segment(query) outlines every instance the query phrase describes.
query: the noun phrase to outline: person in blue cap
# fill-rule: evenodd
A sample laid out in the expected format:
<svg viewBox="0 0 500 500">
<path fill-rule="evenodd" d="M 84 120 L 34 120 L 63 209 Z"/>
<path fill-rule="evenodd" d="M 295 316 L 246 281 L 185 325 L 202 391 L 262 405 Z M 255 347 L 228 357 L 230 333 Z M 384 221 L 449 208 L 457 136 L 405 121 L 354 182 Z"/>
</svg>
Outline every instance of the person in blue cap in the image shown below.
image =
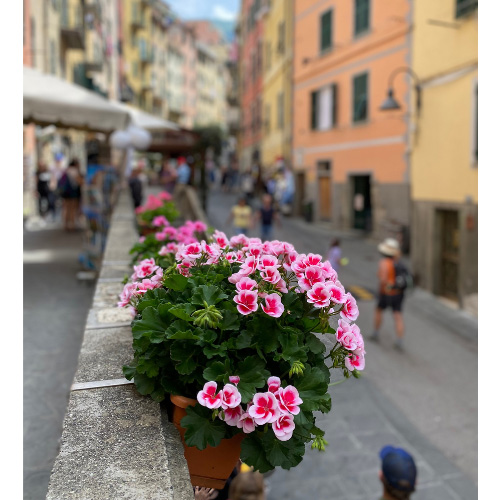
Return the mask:
<svg viewBox="0 0 500 500">
<path fill-rule="evenodd" d="M 408 452 L 401 448 L 396 448 L 392 446 L 385 446 L 379 453 L 382 463 L 381 471 L 379 473 L 379 477 L 383 485 L 383 495 L 381 500 L 408 500 L 415 490 L 417 471 L 415 463 L 412 457 Z"/>
</svg>

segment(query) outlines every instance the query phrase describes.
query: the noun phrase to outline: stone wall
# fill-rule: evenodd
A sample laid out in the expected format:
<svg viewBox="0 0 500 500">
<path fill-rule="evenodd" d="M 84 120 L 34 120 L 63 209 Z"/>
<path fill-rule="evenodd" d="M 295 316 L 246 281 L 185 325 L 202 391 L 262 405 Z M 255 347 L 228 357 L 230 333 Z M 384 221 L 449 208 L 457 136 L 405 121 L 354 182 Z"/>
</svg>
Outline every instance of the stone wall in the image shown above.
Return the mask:
<svg viewBox="0 0 500 500">
<path fill-rule="evenodd" d="M 89 311 L 77 368 L 64 421 L 59 453 L 50 478 L 47 500 L 86 499 L 90 500 L 131 499 L 193 500 L 193 492 L 179 434 L 162 412 L 159 405 L 150 398 L 141 396 L 130 382 L 123 378 L 122 365 L 130 362 L 133 356 L 130 312 L 116 307 L 124 276 L 131 274 L 129 250 L 138 238 L 132 204 L 127 190 L 121 193 L 113 214 L 101 271 L 97 284 L 92 307 Z"/>
</svg>

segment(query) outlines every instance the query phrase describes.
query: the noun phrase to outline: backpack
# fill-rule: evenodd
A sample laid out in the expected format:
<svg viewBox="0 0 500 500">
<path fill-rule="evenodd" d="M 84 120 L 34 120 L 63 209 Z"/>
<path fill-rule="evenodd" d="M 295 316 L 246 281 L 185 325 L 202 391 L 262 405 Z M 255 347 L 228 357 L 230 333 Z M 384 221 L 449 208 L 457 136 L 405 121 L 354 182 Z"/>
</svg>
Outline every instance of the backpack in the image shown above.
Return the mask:
<svg viewBox="0 0 500 500">
<path fill-rule="evenodd" d="M 403 291 L 407 289 L 407 288 L 411 289 L 413 286 L 413 278 L 411 274 L 408 269 L 402 261 L 398 261 L 394 264 L 395 270 L 395 283 L 394 288 Z"/>
</svg>

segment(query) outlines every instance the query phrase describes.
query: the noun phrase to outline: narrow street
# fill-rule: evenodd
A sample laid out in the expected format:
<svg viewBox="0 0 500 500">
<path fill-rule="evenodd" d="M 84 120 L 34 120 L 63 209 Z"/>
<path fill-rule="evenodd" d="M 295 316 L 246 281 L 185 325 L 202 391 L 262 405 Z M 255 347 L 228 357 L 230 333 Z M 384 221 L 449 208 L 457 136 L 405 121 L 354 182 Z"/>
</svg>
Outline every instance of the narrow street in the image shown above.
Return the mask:
<svg viewBox="0 0 500 500">
<path fill-rule="evenodd" d="M 385 314 L 380 343 L 366 342 L 366 368 L 362 379 L 348 381 L 332 388 L 333 409 L 330 414 L 319 419 L 330 443 L 326 453 L 307 452 L 304 460 L 293 472 L 276 471 L 269 478 L 269 500 L 282 498 L 299 499 L 315 491 L 317 499 L 362 500 L 376 497 L 381 492 L 377 474 L 379 467 L 378 451 L 385 444 L 401 445 L 415 454 L 419 470 L 418 491 L 412 499 L 477 499 L 478 458 L 477 447 L 477 319 L 461 311 L 452 309 L 430 294 L 418 288 L 407 294 L 404 306 L 404 316 L 406 324 L 405 350 L 402 354 L 392 348 L 395 336 L 390 312 Z M 290 241 L 299 252 L 312 252 L 326 255 L 332 236 L 340 237 L 343 254 L 351 262 L 340 271 L 341 282 L 357 296 L 360 313 L 357 323 L 366 338 L 371 336 L 375 303 L 376 272 L 379 255 L 376 248 L 377 243 L 353 234 L 334 234 L 323 224 L 308 224 L 302 219 L 282 217 L 282 226 L 275 228 L 274 238 Z M 207 212 L 210 223 L 230 235 L 235 232 L 226 222 L 232 206 L 237 200 L 237 194 L 224 194 L 215 189 L 210 193 Z M 249 235 L 260 236 L 256 227 Z M 336 485 L 339 491 L 332 496 Z"/>
<path fill-rule="evenodd" d="M 30 225 L 24 232 L 24 340 L 23 344 L 24 384 L 23 388 L 24 480 L 23 499 L 28 500 L 45 500 L 51 470 L 58 450 L 69 391 L 76 369 L 86 315 L 90 307 L 94 288 L 93 283 L 79 282 L 76 276 L 80 268 L 78 257 L 83 245 L 83 232 L 65 233 L 60 223 L 56 222 L 42 226 Z"/>
</svg>

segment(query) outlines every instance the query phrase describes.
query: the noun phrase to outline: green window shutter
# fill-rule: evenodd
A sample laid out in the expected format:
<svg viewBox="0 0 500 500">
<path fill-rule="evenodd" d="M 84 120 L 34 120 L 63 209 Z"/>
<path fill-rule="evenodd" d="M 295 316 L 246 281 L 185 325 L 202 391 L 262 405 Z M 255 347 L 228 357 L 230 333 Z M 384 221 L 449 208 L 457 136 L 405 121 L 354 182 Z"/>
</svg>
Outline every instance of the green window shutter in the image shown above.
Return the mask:
<svg viewBox="0 0 500 500">
<path fill-rule="evenodd" d="M 355 0 L 355 34 L 361 33 L 369 29 L 370 7 L 370 0 Z"/>
<path fill-rule="evenodd" d="M 354 78 L 353 83 L 353 122 L 359 122 L 367 120 L 368 100 L 368 75 L 369 74 L 365 73 Z"/>
<path fill-rule="evenodd" d="M 458 18 L 462 16 L 464 16 L 471 12 L 472 12 L 478 8 L 478 0 L 456 0 L 456 17 Z"/>
<path fill-rule="evenodd" d="M 320 48 L 321 52 L 330 49 L 332 46 L 332 9 L 322 14 L 320 20 L 321 27 L 320 31 L 321 35 L 320 44 Z"/>
<path fill-rule="evenodd" d="M 338 99 L 337 95 L 338 93 L 337 88 L 337 84 L 332 84 L 331 88 L 332 98 L 332 127 L 336 126 L 337 124 L 337 109 Z"/>
<path fill-rule="evenodd" d="M 315 91 L 311 93 L 311 129 L 316 131 L 317 127 L 317 109 L 318 91 Z"/>
</svg>

